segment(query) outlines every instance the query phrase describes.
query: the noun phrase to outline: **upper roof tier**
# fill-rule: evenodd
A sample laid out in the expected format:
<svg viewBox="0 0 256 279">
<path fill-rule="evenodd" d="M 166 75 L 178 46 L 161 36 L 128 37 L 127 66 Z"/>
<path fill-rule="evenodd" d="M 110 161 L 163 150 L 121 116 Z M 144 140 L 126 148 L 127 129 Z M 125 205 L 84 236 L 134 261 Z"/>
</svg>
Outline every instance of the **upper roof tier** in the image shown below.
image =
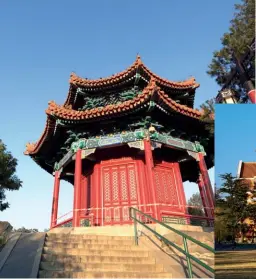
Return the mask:
<svg viewBox="0 0 256 279">
<path fill-rule="evenodd" d="M 171 94 L 174 100 L 181 98 L 184 103 L 184 93 L 190 93 L 185 96 L 186 101 L 184 104 L 188 105 L 189 107 L 193 107 L 195 91 L 200 85 L 196 81 L 194 77 L 192 77 L 184 81 L 172 81 L 162 78 L 154 73 L 148 68 L 144 64 L 141 60 L 140 56 L 138 55 L 134 63 L 129 67 L 125 70 L 121 72 L 105 78 L 93 79 L 82 78 L 78 76 L 74 73 L 71 74 L 69 82 L 70 82 L 70 87 L 68 95 L 64 105 L 73 105 L 75 101 L 77 92 L 77 88 L 80 87 L 85 91 L 92 93 L 102 92 L 110 90 L 113 90 L 126 85 L 133 84 L 137 80 L 135 79 L 141 78 L 144 82 L 148 84 L 152 78 L 155 80 L 157 86 L 158 86 L 168 94 Z"/>
<path fill-rule="evenodd" d="M 173 100 L 163 91 L 156 85 L 156 81 L 152 78 L 149 84 L 144 89 L 141 94 L 132 99 L 119 104 L 111 104 L 104 107 L 88 109 L 83 111 L 74 110 L 71 105 L 67 106 L 68 105 L 61 106 L 52 101 L 50 102 L 47 110 L 46 111 L 47 115 L 51 115 L 60 119 L 73 120 L 78 120 L 94 119 L 109 115 L 116 115 L 120 114 L 124 112 L 130 111 L 142 106 L 146 103 L 153 101 L 164 107 L 168 110 L 175 112 L 180 113 L 187 116 L 195 118 L 200 118 L 201 112 L 197 110 L 184 105 L 178 104 Z"/>
</svg>

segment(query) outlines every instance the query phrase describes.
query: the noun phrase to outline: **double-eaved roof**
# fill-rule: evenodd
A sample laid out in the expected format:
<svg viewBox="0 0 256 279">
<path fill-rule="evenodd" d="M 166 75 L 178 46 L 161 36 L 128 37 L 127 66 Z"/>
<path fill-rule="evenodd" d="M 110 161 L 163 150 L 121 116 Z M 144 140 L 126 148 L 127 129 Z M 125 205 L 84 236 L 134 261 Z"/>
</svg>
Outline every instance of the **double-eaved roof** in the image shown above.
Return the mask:
<svg viewBox="0 0 256 279">
<path fill-rule="evenodd" d="M 200 123 L 201 112 L 193 108 L 195 91 L 199 86 L 194 77 L 184 81 L 171 81 L 160 77 L 152 72 L 144 65 L 139 56 L 137 56 L 136 60 L 129 68 L 124 71 L 109 77 L 93 80 L 79 77 L 72 72 L 69 82 L 69 90 L 67 98 L 63 105 L 57 105 L 54 101 L 50 101 L 47 110 L 46 108 L 47 119 L 45 128 L 41 136 L 37 142 L 33 143 L 28 143 L 26 146 L 25 154 L 33 157 L 48 153 L 47 149 L 40 151 L 44 145 L 56 139 L 55 133 L 58 128 L 60 123 L 71 125 L 76 125 L 93 122 L 98 122 L 107 119 L 113 119 L 117 117 L 135 114 L 140 111 L 151 106 L 153 102 L 155 107 L 168 115 L 178 115 L 195 121 Z M 139 92 L 136 91 L 130 98 L 108 103 L 95 105 L 91 107 L 86 107 L 87 102 L 84 98 L 85 95 L 92 99 L 100 96 L 104 97 L 117 94 L 126 90 L 134 90 L 135 87 L 139 88 Z"/>
</svg>

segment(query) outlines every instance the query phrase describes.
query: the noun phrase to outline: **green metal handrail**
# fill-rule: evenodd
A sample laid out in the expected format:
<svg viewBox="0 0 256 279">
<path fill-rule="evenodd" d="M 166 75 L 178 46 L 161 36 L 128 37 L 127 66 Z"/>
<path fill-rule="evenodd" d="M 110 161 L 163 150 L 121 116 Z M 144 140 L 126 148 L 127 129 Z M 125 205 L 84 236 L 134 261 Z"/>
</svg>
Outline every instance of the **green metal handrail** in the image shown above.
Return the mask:
<svg viewBox="0 0 256 279">
<path fill-rule="evenodd" d="M 137 223 L 141 224 L 143 226 L 152 232 L 166 243 L 172 246 L 185 255 L 187 260 L 188 266 L 189 278 L 193 278 L 191 259 L 207 270 L 213 273 L 214 273 L 214 269 L 197 258 L 189 253 L 187 242 L 187 240 L 189 240 L 194 243 L 200 246 L 213 253 L 215 253 L 215 250 L 211 247 L 201 242 L 186 234 L 171 227 L 166 224 L 163 223 L 135 208 L 131 207 L 130 209 L 129 207 L 129 212 L 130 218 L 134 220 L 134 228 L 135 240 L 135 244 L 138 245 L 138 240 Z M 137 213 L 138 213 L 151 220 L 156 223 L 157 223 L 170 230 L 177 234 L 183 238 L 184 249 L 181 248 L 148 226 L 137 218 Z"/>
</svg>

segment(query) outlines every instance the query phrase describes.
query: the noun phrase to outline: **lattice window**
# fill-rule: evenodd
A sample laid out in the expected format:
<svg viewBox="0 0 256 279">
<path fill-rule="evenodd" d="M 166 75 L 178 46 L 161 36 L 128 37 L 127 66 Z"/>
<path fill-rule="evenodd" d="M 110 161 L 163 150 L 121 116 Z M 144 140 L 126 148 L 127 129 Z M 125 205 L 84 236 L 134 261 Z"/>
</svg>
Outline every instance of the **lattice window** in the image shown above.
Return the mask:
<svg viewBox="0 0 256 279">
<path fill-rule="evenodd" d="M 173 179 L 174 179 L 173 177 L 174 173 L 171 171 L 167 173 L 167 180 L 169 191 L 168 190 L 169 194 L 169 198 L 170 198 L 172 203 L 175 204 L 179 203 L 178 202 L 178 199 L 175 186 L 173 182 L 174 182 Z"/>
<path fill-rule="evenodd" d="M 135 200 L 136 202 L 137 198 L 137 189 L 136 180 L 135 173 L 134 169 L 129 169 L 129 173 L 130 185 L 130 196 L 131 200 Z"/>
<path fill-rule="evenodd" d="M 161 185 L 159 177 L 159 172 L 156 170 L 154 174 L 155 178 L 156 187 L 157 195 L 157 201 L 159 202 L 163 202 L 162 193 Z"/>
<path fill-rule="evenodd" d="M 106 202 L 110 202 L 110 176 L 109 172 L 104 172 L 104 199 Z"/>
<path fill-rule="evenodd" d="M 113 201 L 118 201 L 118 191 L 119 193 L 118 188 L 118 173 L 117 171 L 113 171 L 112 174 L 112 179 L 113 195 Z"/>
<path fill-rule="evenodd" d="M 164 198 L 164 202 L 168 202 L 170 197 L 169 196 L 170 192 L 169 190 L 171 186 L 170 183 L 170 181 L 167 182 L 166 180 L 166 176 L 168 176 L 168 173 L 164 171 L 163 173 L 162 171 L 162 182 L 163 186 Z"/>
<path fill-rule="evenodd" d="M 121 187 L 122 199 L 123 201 L 127 201 L 128 200 L 127 185 L 127 177 L 125 169 L 122 169 L 120 172 L 121 183 Z"/>
</svg>

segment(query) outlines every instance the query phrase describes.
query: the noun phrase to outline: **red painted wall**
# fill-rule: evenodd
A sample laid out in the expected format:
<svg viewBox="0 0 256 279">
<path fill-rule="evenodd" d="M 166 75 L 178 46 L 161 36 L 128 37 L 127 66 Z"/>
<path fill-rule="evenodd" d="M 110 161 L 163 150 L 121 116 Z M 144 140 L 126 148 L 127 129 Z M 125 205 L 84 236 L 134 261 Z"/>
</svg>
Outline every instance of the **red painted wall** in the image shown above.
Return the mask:
<svg viewBox="0 0 256 279">
<path fill-rule="evenodd" d="M 87 188 L 87 195 L 90 192 L 90 204 L 91 208 L 90 213 L 93 217 L 93 221 L 94 225 L 105 225 L 126 224 L 133 223 L 129 219 L 128 207 L 136 207 L 146 213 L 152 214 L 153 206 L 153 198 L 149 186 L 146 166 L 143 158 L 137 158 L 126 157 L 119 159 L 104 160 L 99 163 L 95 164 L 90 180 L 90 190 Z M 157 208 L 161 215 L 167 216 L 172 213 L 186 213 L 185 205 L 186 201 L 180 171 L 178 163 L 161 162 L 156 164 L 153 169 L 154 177 L 154 183 L 156 188 L 157 198 Z M 86 192 L 85 187 L 89 187 L 88 178 L 83 177 L 81 196 L 81 207 L 85 209 L 86 203 L 84 200 L 86 196 Z"/>
</svg>

